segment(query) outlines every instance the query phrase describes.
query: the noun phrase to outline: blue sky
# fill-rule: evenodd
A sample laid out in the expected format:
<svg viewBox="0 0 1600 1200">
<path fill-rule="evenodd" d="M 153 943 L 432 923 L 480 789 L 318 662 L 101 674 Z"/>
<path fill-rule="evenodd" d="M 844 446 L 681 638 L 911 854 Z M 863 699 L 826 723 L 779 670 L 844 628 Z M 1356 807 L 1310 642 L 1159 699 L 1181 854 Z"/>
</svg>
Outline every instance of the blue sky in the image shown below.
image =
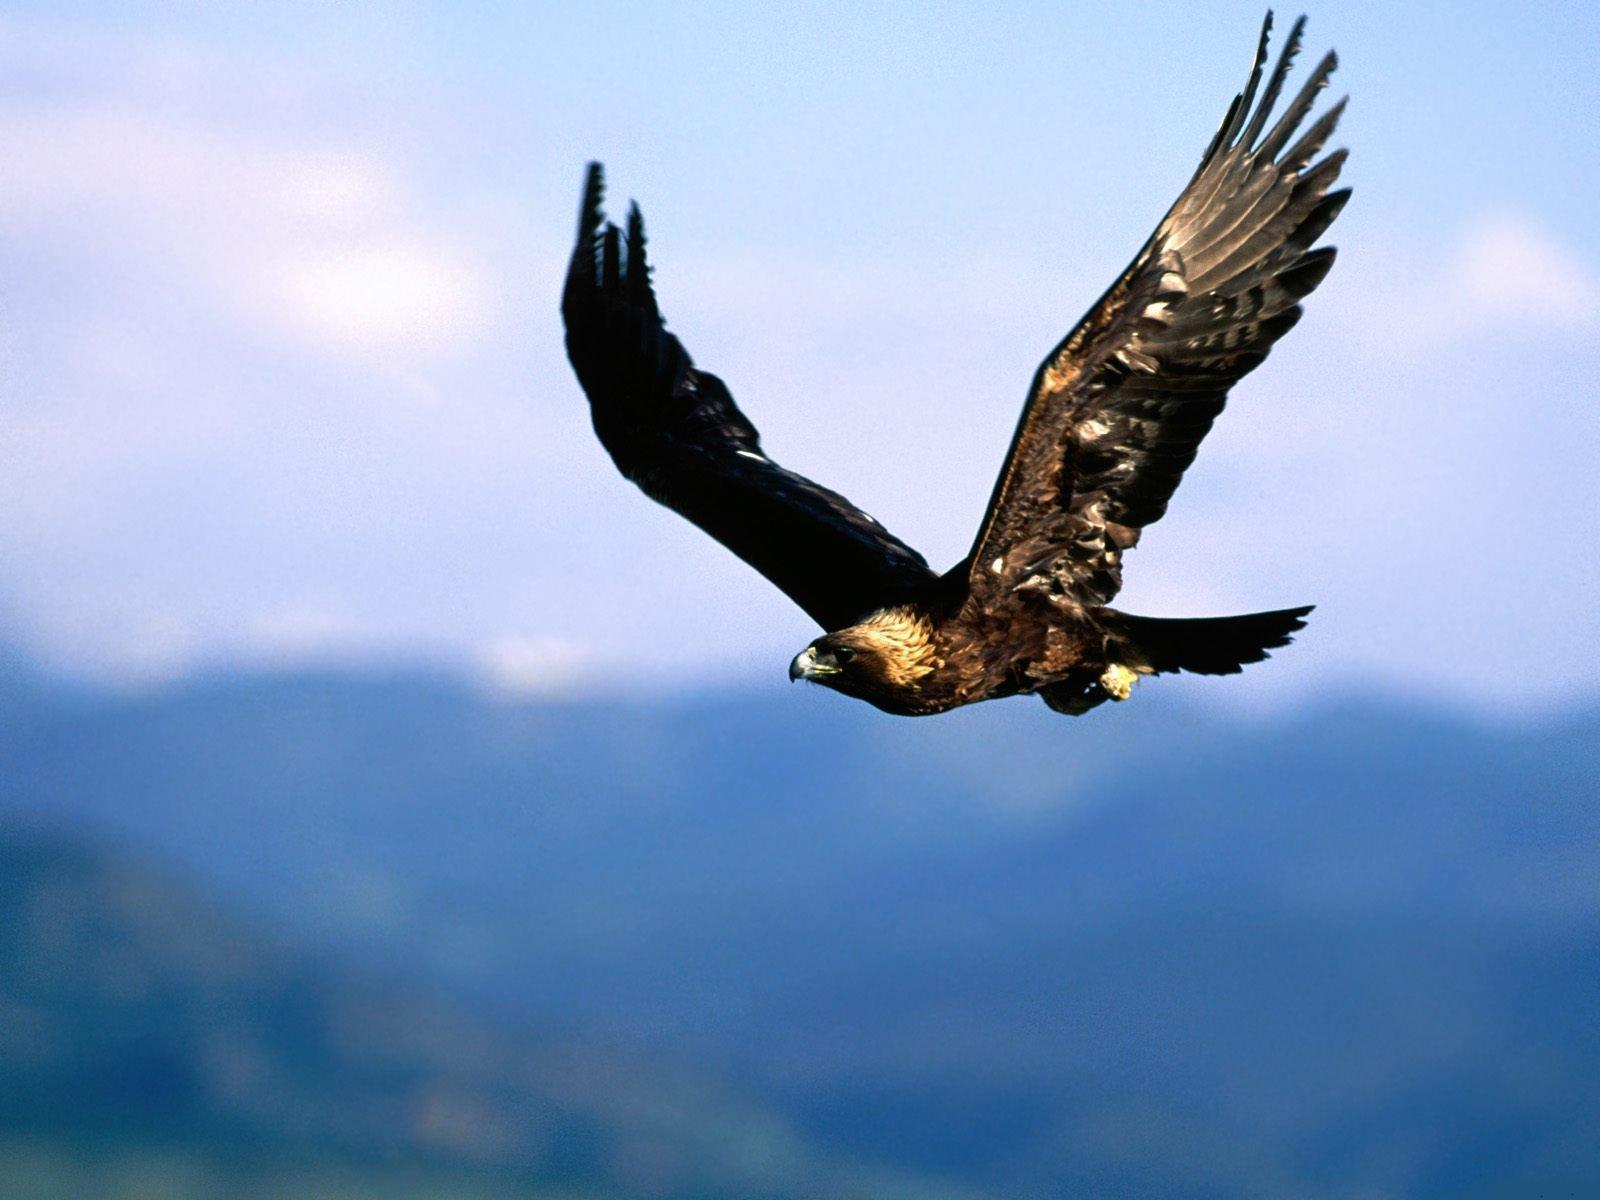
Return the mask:
<svg viewBox="0 0 1600 1200">
<path fill-rule="evenodd" d="M 724 551 L 615 477 L 564 360 L 556 304 L 584 161 L 606 160 L 616 206 L 637 195 L 651 230 L 662 306 L 699 363 L 725 376 L 778 459 L 847 493 L 943 567 L 965 552 L 1035 363 L 1122 267 L 1183 183 L 1247 67 L 1261 11 L 1252 5 L 473 4 L 79 5 L 8 5 L 0 36 L 0 636 L 62 671 L 133 686 L 219 668 L 398 659 L 447 664 L 514 693 L 781 683 L 787 658 L 814 633 L 801 613 Z M 1322 4 L 1311 10 L 1307 57 L 1337 46 L 1355 199 L 1332 233 L 1342 258 L 1296 331 L 1236 393 L 1166 517 L 1129 560 L 1123 607 L 1160 614 L 1209 614 L 1318 602 L 1317 619 L 1293 650 L 1223 688 L 1234 703 L 1361 687 L 1523 709 L 1568 701 L 1600 686 L 1597 584 L 1600 336 L 1594 243 L 1599 16 L 1591 6 Z"/>
</svg>

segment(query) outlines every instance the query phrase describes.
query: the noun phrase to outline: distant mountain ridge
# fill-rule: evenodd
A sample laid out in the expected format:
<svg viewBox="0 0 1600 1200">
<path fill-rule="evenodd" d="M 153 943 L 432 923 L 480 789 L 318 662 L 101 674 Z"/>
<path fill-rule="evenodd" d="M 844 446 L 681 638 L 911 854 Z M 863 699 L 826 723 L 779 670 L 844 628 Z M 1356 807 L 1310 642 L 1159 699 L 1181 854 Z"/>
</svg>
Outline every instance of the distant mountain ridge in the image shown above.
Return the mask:
<svg viewBox="0 0 1600 1200">
<path fill-rule="evenodd" d="M 711 1080 L 599 1042 L 534 1033 L 474 1014 L 423 986 L 341 970 L 258 931 L 168 872 L 72 839 L 0 824 L 0 1142 L 62 1147 L 62 1158 L 126 1160 L 133 1176 L 168 1170 L 174 1188 L 204 1163 L 230 1192 L 258 1173 L 297 1167 L 360 1186 L 470 1198 L 519 1195 L 616 1196 L 687 1194 L 709 1197 L 820 1195 L 844 1197 L 959 1195 L 925 1179 L 912 1191 L 905 1180 L 820 1154 L 760 1107 Z M 9 1166 L 0 1164 L 0 1193 L 17 1195 Z"/>
<path fill-rule="evenodd" d="M 140 698 L 33 702 L 27 737 L 0 738 L 0 814 L 79 828 L 177 864 L 295 939 L 373 970 L 412 973 L 507 1019 L 635 1043 L 692 1063 L 770 1105 L 810 1144 L 995 1194 L 1261 1198 L 1457 1197 L 1507 1181 L 1600 1180 L 1600 1153 L 1584 1135 L 1600 1118 L 1600 805 L 1596 805 L 1600 708 L 1506 727 L 1395 702 L 1342 700 L 1272 721 L 1229 719 L 1149 695 L 1075 723 L 1024 705 L 994 705 L 926 722 L 895 721 L 810 691 L 649 702 L 496 703 L 444 678 L 331 674 L 211 680 Z"/>
</svg>

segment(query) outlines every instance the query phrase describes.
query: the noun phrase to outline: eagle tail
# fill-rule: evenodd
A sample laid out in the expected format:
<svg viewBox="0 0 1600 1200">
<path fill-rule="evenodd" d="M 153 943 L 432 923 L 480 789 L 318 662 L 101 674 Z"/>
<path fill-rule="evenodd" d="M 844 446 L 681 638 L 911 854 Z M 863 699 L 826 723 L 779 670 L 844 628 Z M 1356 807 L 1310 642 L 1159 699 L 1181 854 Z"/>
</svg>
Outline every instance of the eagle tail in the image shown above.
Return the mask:
<svg viewBox="0 0 1600 1200">
<path fill-rule="evenodd" d="M 1239 673 L 1244 665 L 1267 659 L 1270 651 L 1288 644 L 1315 606 L 1306 606 L 1283 610 L 1215 618 L 1151 618 L 1104 610 L 1109 623 L 1123 642 L 1132 667 L 1156 673 L 1187 672 L 1212 675 Z"/>
</svg>

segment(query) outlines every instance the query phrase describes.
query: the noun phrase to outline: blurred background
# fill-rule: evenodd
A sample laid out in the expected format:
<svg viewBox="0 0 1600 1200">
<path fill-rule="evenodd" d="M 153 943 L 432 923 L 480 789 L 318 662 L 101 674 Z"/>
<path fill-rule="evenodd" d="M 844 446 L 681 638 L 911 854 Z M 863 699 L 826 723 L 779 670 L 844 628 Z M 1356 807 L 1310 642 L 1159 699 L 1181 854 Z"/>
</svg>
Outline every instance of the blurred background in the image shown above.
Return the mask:
<svg viewBox="0 0 1600 1200">
<path fill-rule="evenodd" d="M 766 582 L 614 474 L 565 361 L 556 309 L 585 161 L 607 162 L 614 210 L 642 201 L 664 310 L 700 364 L 726 378 L 779 460 L 845 492 L 943 568 L 971 541 L 1035 363 L 1118 273 L 1187 178 L 1248 68 L 1262 11 L 1248 4 L 434 4 L 17 3 L 0 16 L 0 1196 L 983 1200 L 1083 1197 L 1348 1200 L 1600 1195 L 1600 624 L 1595 211 L 1598 12 L 1586 5 L 1324 3 L 1311 11 L 1305 59 L 1337 46 L 1355 199 L 1332 232 L 1342 257 L 1297 330 L 1235 394 L 1167 518 L 1139 546 L 1122 606 L 1168 616 L 1320 605 L 1296 646 L 1233 680 L 1161 680 L 1076 722 L 1019 699 L 913 723 L 785 680 L 786 662 L 816 631 Z"/>
</svg>

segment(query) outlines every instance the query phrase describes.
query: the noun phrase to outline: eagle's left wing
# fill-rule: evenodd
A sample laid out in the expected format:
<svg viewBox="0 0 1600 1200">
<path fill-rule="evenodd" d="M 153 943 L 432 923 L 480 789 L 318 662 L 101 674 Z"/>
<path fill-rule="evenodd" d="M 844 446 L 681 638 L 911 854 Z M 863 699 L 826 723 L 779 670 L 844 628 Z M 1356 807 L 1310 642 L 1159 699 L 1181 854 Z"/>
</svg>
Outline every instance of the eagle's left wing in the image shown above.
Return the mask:
<svg viewBox="0 0 1600 1200">
<path fill-rule="evenodd" d="M 568 355 L 590 403 L 594 427 L 621 472 L 651 497 L 698 525 L 779 587 L 825 629 L 843 628 L 875 609 L 913 599 L 937 580 L 922 557 L 846 498 L 769 459 L 756 431 L 719 378 L 695 367 L 679 339 L 666 330 L 651 283 L 638 207 L 630 211 L 626 234 L 603 219 L 603 174 L 597 162 L 587 172 L 577 239 L 562 300 Z"/>
<path fill-rule="evenodd" d="M 1333 248 L 1311 249 L 1348 199 L 1348 190 L 1329 192 L 1346 155 L 1342 149 L 1314 162 L 1344 107 L 1342 99 L 1289 145 L 1337 62 L 1327 54 L 1270 131 L 1266 125 L 1300 43 L 1303 18 L 1296 23 L 1257 104 L 1271 22 L 1269 12 L 1246 89 L 1236 97 L 1193 179 L 1126 272 L 1038 369 L 1020 423 L 967 567 L 969 590 L 982 597 L 1033 591 L 1066 608 L 1106 605 L 1121 587 L 1121 553 L 1137 543 L 1142 527 L 1158 520 L 1235 382 L 1262 362 L 1271 346 L 1302 314 L 1298 302 L 1322 281 L 1333 261 Z"/>
</svg>

